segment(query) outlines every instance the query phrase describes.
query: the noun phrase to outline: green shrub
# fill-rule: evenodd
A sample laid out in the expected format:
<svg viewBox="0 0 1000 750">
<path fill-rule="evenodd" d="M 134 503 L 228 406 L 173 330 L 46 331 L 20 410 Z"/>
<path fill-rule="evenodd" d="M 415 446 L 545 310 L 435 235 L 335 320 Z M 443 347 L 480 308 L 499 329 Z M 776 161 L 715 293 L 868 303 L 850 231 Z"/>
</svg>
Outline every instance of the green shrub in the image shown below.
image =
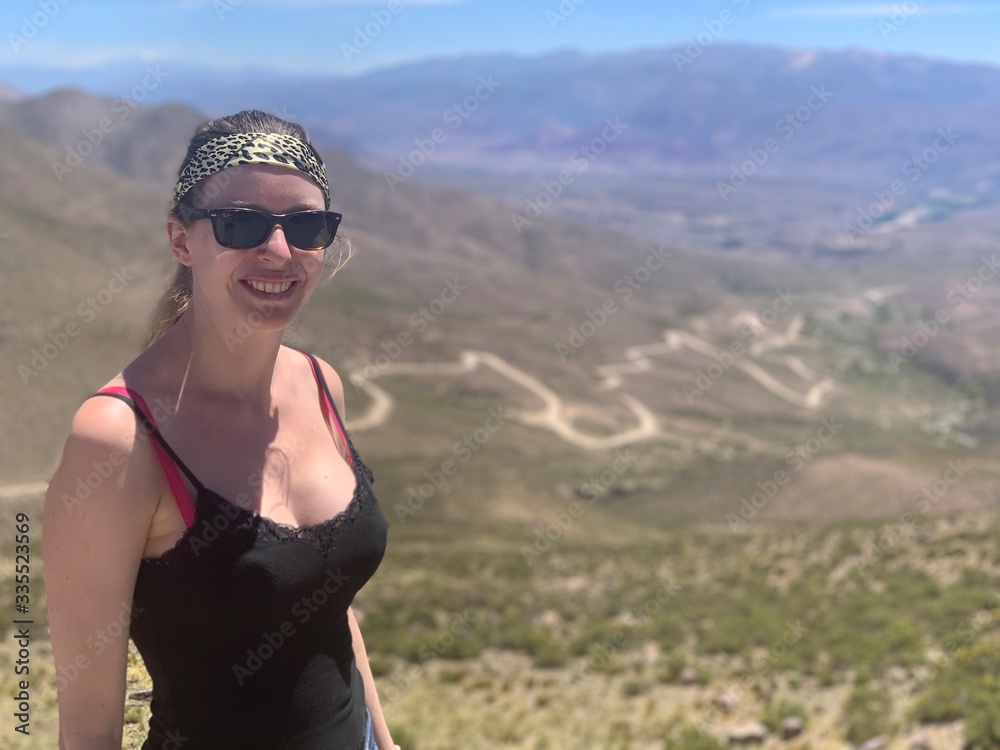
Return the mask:
<svg viewBox="0 0 1000 750">
<path fill-rule="evenodd" d="M 515 647 L 525 652 L 533 658 L 535 666 L 543 668 L 550 668 L 564 666 L 569 660 L 570 656 L 568 650 L 562 645 L 556 642 L 548 630 L 537 626 L 529 626 L 520 632 L 520 637 L 514 640 Z"/>
<path fill-rule="evenodd" d="M 724 746 L 719 741 L 695 727 L 690 726 L 683 729 L 678 736 L 669 738 L 666 742 L 664 750 L 724 750 Z"/>
<path fill-rule="evenodd" d="M 843 711 L 845 732 L 846 739 L 851 743 L 858 744 L 879 735 L 887 734 L 890 730 L 889 719 L 891 711 L 891 700 L 884 690 L 870 686 L 856 686 L 845 703 Z"/>
<path fill-rule="evenodd" d="M 1000 643 L 988 642 L 962 647 L 956 651 L 953 663 L 937 673 L 914 705 L 913 713 L 918 722 L 939 723 L 965 719 L 965 747 L 969 750 L 983 750 L 1000 746 L 1000 713 L 997 709 L 1000 704 Z"/>
<path fill-rule="evenodd" d="M 673 652 L 667 657 L 666 662 L 659 671 L 659 678 L 661 682 L 673 684 L 677 684 L 681 683 L 681 677 L 684 670 L 689 666 L 693 667 L 697 678 L 695 684 L 704 685 L 708 684 L 711 680 L 711 673 L 703 667 L 697 664 L 689 664 L 686 658 L 679 653 Z"/>
<path fill-rule="evenodd" d="M 622 687 L 622 693 L 624 697 L 634 697 L 648 692 L 649 687 L 643 680 L 633 679 L 625 682 Z"/>
<path fill-rule="evenodd" d="M 779 704 L 770 706 L 765 712 L 760 721 L 770 732 L 774 733 L 779 730 L 783 721 L 788 718 L 795 717 L 802 719 L 804 722 L 807 718 L 807 710 L 800 704 L 782 700 Z"/>
<path fill-rule="evenodd" d="M 395 744 L 408 749 L 406 750 L 418 750 L 419 744 L 418 740 L 405 727 L 395 726 L 390 726 L 390 733 Z"/>
<path fill-rule="evenodd" d="M 881 593 L 865 589 L 858 589 L 833 602 L 828 617 L 817 622 L 804 639 L 810 649 L 828 651 L 834 668 L 868 668 L 875 672 L 890 666 L 913 666 L 923 662 L 924 656 L 923 632 L 907 609 L 890 601 Z"/>
</svg>

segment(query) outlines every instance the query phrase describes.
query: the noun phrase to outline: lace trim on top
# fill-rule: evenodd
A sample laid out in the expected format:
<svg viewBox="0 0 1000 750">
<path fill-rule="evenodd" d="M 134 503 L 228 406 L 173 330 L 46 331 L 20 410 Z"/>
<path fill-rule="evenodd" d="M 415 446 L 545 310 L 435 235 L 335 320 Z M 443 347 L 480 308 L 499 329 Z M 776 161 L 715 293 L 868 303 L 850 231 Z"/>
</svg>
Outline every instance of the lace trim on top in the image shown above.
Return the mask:
<svg viewBox="0 0 1000 750">
<path fill-rule="evenodd" d="M 158 557 L 141 559 L 140 564 L 143 568 L 171 567 L 199 557 L 202 550 L 224 542 L 224 536 L 235 530 L 254 535 L 254 545 L 278 543 L 297 539 L 313 543 L 321 550 L 329 549 L 335 540 L 336 532 L 359 516 L 363 507 L 361 500 L 376 501 L 371 485 L 375 479 L 370 468 L 362 461 L 349 437 L 347 446 L 352 456 L 356 485 L 351 499 L 345 509 L 329 519 L 315 524 L 297 527 L 262 516 L 255 511 L 238 506 L 206 487 L 202 487 L 196 497 L 195 521 L 171 548 Z M 209 540 L 207 533 L 211 528 L 213 534 Z M 213 526 L 213 519 L 219 522 Z"/>
</svg>

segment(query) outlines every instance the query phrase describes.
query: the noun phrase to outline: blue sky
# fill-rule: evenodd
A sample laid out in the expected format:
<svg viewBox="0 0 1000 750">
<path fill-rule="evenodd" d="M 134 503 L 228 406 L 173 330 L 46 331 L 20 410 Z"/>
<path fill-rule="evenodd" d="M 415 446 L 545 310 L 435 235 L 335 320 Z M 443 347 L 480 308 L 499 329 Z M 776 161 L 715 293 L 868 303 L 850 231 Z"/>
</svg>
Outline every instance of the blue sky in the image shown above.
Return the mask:
<svg viewBox="0 0 1000 750">
<path fill-rule="evenodd" d="M 510 52 L 529 55 L 568 48 L 597 52 L 684 44 L 700 35 L 715 42 L 740 42 L 806 49 L 842 49 L 852 47 L 1000 66 L 1000 2 L 944 2 L 940 0 L 895 0 L 891 2 L 794 2 L 786 0 L 454 0 L 96 0 L 6 0 L 0 14 L 0 69 L 50 67 L 81 70 L 120 59 L 191 63 L 208 68 L 259 67 L 311 73 L 352 74 L 416 59 L 472 53 Z M 73 78 L 69 70 L 53 77 Z"/>
</svg>

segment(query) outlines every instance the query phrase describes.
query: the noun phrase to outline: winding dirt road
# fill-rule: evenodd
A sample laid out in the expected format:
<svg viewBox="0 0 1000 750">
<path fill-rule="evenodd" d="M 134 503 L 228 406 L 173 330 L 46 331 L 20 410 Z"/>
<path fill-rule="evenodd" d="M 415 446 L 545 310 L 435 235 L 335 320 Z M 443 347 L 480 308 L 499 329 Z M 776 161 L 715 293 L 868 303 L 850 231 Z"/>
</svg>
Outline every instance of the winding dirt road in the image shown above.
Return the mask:
<svg viewBox="0 0 1000 750">
<path fill-rule="evenodd" d="M 618 399 L 635 418 L 636 425 L 609 435 L 596 435 L 579 430 L 573 424 L 579 410 L 568 404 L 555 392 L 535 377 L 515 367 L 492 352 L 481 350 L 463 350 L 457 362 L 425 363 L 391 362 L 380 368 L 379 377 L 405 375 L 452 375 L 473 373 L 479 366 L 488 367 L 518 386 L 526 389 L 542 401 L 543 406 L 535 411 L 509 410 L 511 418 L 529 426 L 549 430 L 565 441 L 580 448 L 601 450 L 647 440 L 678 441 L 678 437 L 662 431 L 657 417 L 646 405 L 627 393 L 618 393 Z M 800 408 L 811 411 L 820 408 L 836 384 L 829 378 L 822 378 L 792 354 L 772 360 L 787 367 L 793 374 L 811 385 L 802 393 L 780 382 L 751 359 L 792 346 L 798 342 L 804 320 L 801 315 L 795 315 L 784 332 L 747 346 L 746 356 L 735 357 L 732 366 L 741 370 L 768 392 Z M 665 355 L 685 347 L 709 357 L 721 355 L 723 350 L 685 331 L 667 329 L 663 341 L 627 347 L 624 352 L 625 361 L 597 367 L 595 373 L 601 381 L 595 389 L 605 391 L 621 389 L 626 376 L 651 370 L 654 365 L 653 358 Z M 356 368 L 348 377 L 352 384 L 371 398 L 371 404 L 363 416 L 347 421 L 351 431 L 362 431 L 380 426 L 388 420 L 395 402 L 390 394 L 363 375 L 365 368 Z"/>
<path fill-rule="evenodd" d="M 634 416 L 635 424 L 612 434 L 596 435 L 578 429 L 573 422 L 589 410 L 567 402 L 536 377 L 512 365 L 492 352 L 481 350 L 463 350 L 457 362 L 422 363 L 392 362 L 381 368 L 378 377 L 470 374 L 481 366 L 489 368 L 516 385 L 529 391 L 542 402 L 541 408 L 532 411 L 508 409 L 509 418 L 529 426 L 550 431 L 569 444 L 588 450 L 606 450 L 642 441 L 662 440 L 686 449 L 688 441 L 662 430 L 657 416 L 642 402 L 626 392 L 616 393 L 618 401 Z M 810 385 L 803 393 L 779 381 L 754 361 L 797 344 L 804 320 L 801 315 L 795 315 L 784 332 L 756 342 L 748 347 L 744 356 L 734 357 L 731 367 L 740 369 L 766 391 L 804 410 L 818 410 L 835 386 L 834 380 L 820 376 L 794 355 L 788 354 L 767 360 L 786 366 L 792 374 Z M 725 351 L 685 331 L 669 329 L 663 333 L 663 341 L 631 346 L 624 350 L 624 361 L 600 366 L 594 371 L 600 382 L 594 388 L 600 391 L 621 390 L 627 376 L 647 372 L 654 367 L 654 359 L 686 347 L 707 357 L 718 357 Z M 365 368 L 357 368 L 348 377 L 351 383 L 372 399 L 367 411 L 358 418 L 347 420 L 350 431 L 367 431 L 385 424 L 393 411 L 394 400 L 388 392 L 362 374 Z M 17 498 L 46 491 L 47 482 L 32 482 L 0 486 L 0 500 Z"/>
</svg>

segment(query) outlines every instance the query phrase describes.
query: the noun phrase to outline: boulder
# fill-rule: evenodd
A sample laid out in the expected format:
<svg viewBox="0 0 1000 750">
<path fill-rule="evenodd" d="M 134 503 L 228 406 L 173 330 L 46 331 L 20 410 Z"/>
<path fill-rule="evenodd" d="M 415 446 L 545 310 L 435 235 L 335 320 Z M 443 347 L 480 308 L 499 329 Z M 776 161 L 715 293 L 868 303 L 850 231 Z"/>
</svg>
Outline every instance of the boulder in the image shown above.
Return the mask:
<svg viewBox="0 0 1000 750">
<path fill-rule="evenodd" d="M 724 693 L 717 698 L 715 702 L 716 707 L 722 711 L 729 712 L 737 703 L 737 699 L 729 693 Z"/>
<path fill-rule="evenodd" d="M 698 683 L 700 678 L 697 670 L 691 666 L 685 666 L 681 671 L 679 677 L 680 682 L 685 685 L 693 685 Z"/>
<path fill-rule="evenodd" d="M 746 745 L 763 743 L 767 736 L 768 730 L 760 723 L 752 722 L 747 724 L 735 727 L 727 731 L 726 735 L 729 745 Z"/>
<path fill-rule="evenodd" d="M 781 738 L 787 740 L 792 739 L 800 735 L 804 728 L 804 720 L 796 716 L 785 717 L 781 723 Z"/>
</svg>

